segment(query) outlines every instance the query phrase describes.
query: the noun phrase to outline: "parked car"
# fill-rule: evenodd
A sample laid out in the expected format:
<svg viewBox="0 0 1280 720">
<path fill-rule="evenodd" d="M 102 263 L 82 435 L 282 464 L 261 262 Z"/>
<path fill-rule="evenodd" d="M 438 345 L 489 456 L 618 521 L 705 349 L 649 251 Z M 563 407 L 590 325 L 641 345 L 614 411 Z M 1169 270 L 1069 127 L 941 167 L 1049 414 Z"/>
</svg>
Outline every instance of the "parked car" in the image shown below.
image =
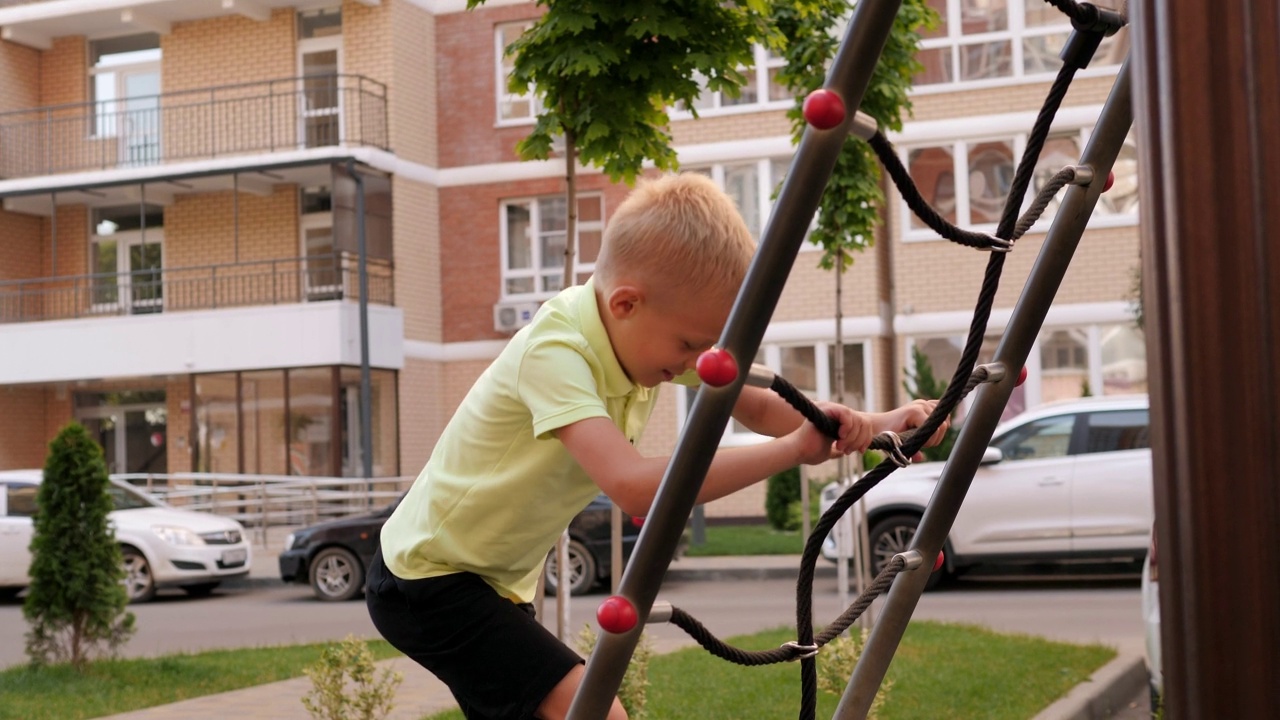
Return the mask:
<svg viewBox="0 0 1280 720">
<path fill-rule="evenodd" d="M 179 587 L 194 597 L 208 595 L 224 580 L 248 575 L 251 563 L 251 548 L 241 525 L 235 520 L 206 513 L 171 507 L 119 480 L 111 479 L 107 488 L 116 508 L 107 515 L 122 551 L 125 574 L 125 585 L 130 602 L 144 602 L 153 598 L 158 588 Z M 0 471 L 0 579 L 0 596 L 14 596 L 30 583 L 29 570 L 32 558 L 29 547 L 33 534 L 33 522 L 38 488 L 42 480 L 42 470 Z"/>
<path fill-rule="evenodd" d="M 280 577 L 286 582 L 310 584 L 317 598 L 328 601 L 343 601 L 355 598 L 363 592 L 366 570 L 373 557 L 380 530 L 397 503 L 393 503 L 373 513 L 329 521 L 297 530 L 286 538 L 284 551 L 279 556 Z M 586 594 L 611 574 L 611 501 L 601 493 L 569 525 L 569 588 L 572 595 Z M 629 557 L 643 520 L 624 515 L 623 530 L 623 559 Z M 547 562 L 546 575 L 548 593 L 557 590 L 554 552 Z"/>
<path fill-rule="evenodd" d="M 981 564 L 1013 564 L 1082 561 L 1119 561 L 1135 563 L 1145 557 L 1151 529 L 1153 508 L 1147 396 L 1115 396 L 1048 403 L 998 425 L 945 543 L 943 567 L 930 578 L 929 589 L 947 577 Z M 920 463 L 896 471 L 865 495 L 873 571 L 877 572 L 887 560 L 908 547 L 945 466 L 944 462 Z M 824 513 L 844 489 L 834 482 L 823 489 L 820 505 Z M 836 561 L 837 548 L 833 532 L 823 544 L 823 556 Z M 859 514 L 850 509 L 856 526 Z"/>
<path fill-rule="evenodd" d="M 1158 559 L 1156 538 L 1153 529 L 1147 560 L 1143 567 L 1141 583 L 1141 603 L 1145 634 L 1146 653 L 1145 657 L 1148 674 L 1150 694 L 1150 706 L 1154 715 L 1161 707 L 1163 688 L 1161 649 L 1159 593 L 1158 588 Z"/>
</svg>

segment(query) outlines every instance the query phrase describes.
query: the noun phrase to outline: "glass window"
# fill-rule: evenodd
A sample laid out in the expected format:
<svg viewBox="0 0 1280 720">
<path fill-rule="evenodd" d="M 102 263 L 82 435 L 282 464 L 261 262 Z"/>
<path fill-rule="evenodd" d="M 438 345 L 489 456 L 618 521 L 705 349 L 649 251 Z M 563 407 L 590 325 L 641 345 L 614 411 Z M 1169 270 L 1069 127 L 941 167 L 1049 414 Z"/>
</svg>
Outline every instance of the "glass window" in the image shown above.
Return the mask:
<svg viewBox="0 0 1280 720">
<path fill-rule="evenodd" d="M 1064 415 L 1032 421 L 1011 430 L 1001 437 L 994 440 L 992 445 L 1001 450 L 1005 458 L 1011 460 L 1024 460 L 1063 457 L 1068 456 L 1076 415 Z"/>
<path fill-rule="evenodd" d="M 1048 76 L 1057 72 L 1061 65 L 1059 55 L 1072 29 L 1070 20 L 1064 13 L 1041 0 L 929 0 L 929 4 L 942 19 L 938 28 L 921 33 L 922 40 L 919 58 L 926 69 L 914 78 L 917 87 L 937 86 L 945 84 L 983 82 L 989 85 L 1011 78 Z M 1090 68 L 1118 66 L 1127 52 L 1127 36 L 1122 31 L 1104 41 L 1090 64 Z"/>
<path fill-rule="evenodd" d="M 370 399 L 371 434 L 373 439 L 372 472 L 374 477 L 398 475 L 396 375 L 394 371 L 373 369 L 370 374 L 372 392 Z M 343 367 L 341 371 L 340 420 L 342 424 L 342 475 L 346 477 L 363 477 L 363 465 L 360 390 L 361 381 L 359 368 Z"/>
<path fill-rule="evenodd" d="M 764 229 L 773 206 L 775 190 L 780 187 L 791 162 L 791 157 L 761 159 L 745 162 L 686 168 L 688 172 L 695 172 L 711 177 L 734 200 L 745 223 L 754 238 L 759 239 Z"/>
<path fill-rule="evenodd" d="M 1095 212 L 1104 215 L 1136 215 L 1138 211 L 1138 150 L 1135 138 L 1131 133 L 1126 139 L 1113 165 L 1112 171 L 1114 180 L 1111 189 L 1099 196 Z"/>
<path fill-rule="evenodd" d="M 953 224 L 957 223 L 957 210 L 955 180 L 955 162 L 953 148 L 948 145 L 912 149 L 908 151 L 907 167 L 922 197 L 944 218 Z M 924 228 L 928 227 L 914 213 L 910 213 L 911 228 Z"/>
<path fill-rule="evenodd" d="M 237 378 L 236 373 L 196 375 L 194 409 L 196 425 L 196 455 L 194 467 L 197 472 L 222 473 L 240 473 L 240 437 L 237 395 Z"/>
<path fill-rule="evenodd" d="M 1013 144 L 1006 140 L 970 144 L 968 162 L 970 224 L 998 223 L 1011 185 L 1014 173 Z"/>
<path fill-rule="evenodd" d="M 754 60 L 751 66 L 738 68 L 745 78 L 738 97 L 733 97 L 724 92 L 707 90 L 707 78 L 699 74 L 694 74 L 701 90 L 693 105 L 700 113 L 733 107 L 778 105 L 790 102 L 793 96 L 789 90 L 777 81 L 777 75 L 785 65 L 785 57 L 776 54 L 762 45 L 756 45 L 753 52 Z M 680 107 L 677 112 L 688 113 L 687 107 Z"/>
<path fill-rule="evenodd" d="M 89 90 L 95 116 L 94 132 L 97 137 L 116 137 L 119 130 L 129 130 L 131 141 L 153 133 L 139 131 L 158 128 L 158 100 L 155 96 L 160 93 L 160 70 L 161 52 L 159 35 L 154 32 L 90 41 L 88 49 L 89 57 Z"/>
<path fill-rule="evenodd" d="M 1033 173 L 1032 186 L 1029 194 L 1031 202 L 1054 176 L 1066 166 L 1078 164 L 1081 153 L 1081 144 L 1079 132 L 1051 134 L 1047 137 Z M 1052 217 L 1066 191 L 1064 186 L 1046 206 L 1042 218 Z"/>
<path fill-rule="evenodd" d="M 1094 394 L 1089 386 L 1088 335 L 1086 329 L 1051 330 L 1040 337 L 1040 349 L 1042 373 L 1042 398 L 1044 402 L 1084 397 Z"/>
<path fill-rule="evenodd" d="M 297 18 L 297 36 L 300 40 L 305 39 L 335 36 L 342 34 L 342 15 L 340 7 L 329 8 L 309 11 L 299 12 Z"/>
<path fill-rule="evenodd" d="M 288 373 L 289 414 L 288 423 L 288 474 L 308 476 L 332 476 L 336 474 L 333 459 L 334 368 L 329 367 L 292 369 Z"/>
<path fill-rule="evenodd" d="M 1093 413 L 1087 416 L 1087 429 L 1084 453 L 1108 452 L 1150 448 L 1149 415 L 1147 410 L 1135 410 Z"/>
<path fill-rule="evenodd" d="M 525 296 L 546 297 L 562 289 L 564 276 L 564 251 L 567 226 L 567 201 L 564 194 L 527 200 L 509 201 L 503 204 L 503 297 Z M 597 194 L 579 194 L 578 199 L 577 240 L 575 252 L 575 277 L 583 281 L 594 268 L 602 237 L 604 212 L 603 197 Z"/>
<path fill-rule="evenodd" d="M 284 383 L 285 375 L 283 370 L 257 371 L 241 373 L 241 403 L 243 410 L 245 457 L 244 472 L 252 474 L 288 475 L 284 443 L 286 432 L 285 399 Z"/>
<path fill-rule="evenodd" d="M 843 404 L 856 409 L 866 409 L 865 366 L 864 347 L 862 343 L 844 343 L 842 355 L 843 359 Z M 832 390 L 833 401 L 838 387 L 835 376 L 835 347 L 834 343 L 827 347 L 829 374 L 829 386 Z"/>
<path fill-rule="evenodd" d="M 542 110 L 542 102 L 537 94 L 516 94 L 509 91 L 508 87 L 511 76 L 514 72 L 515 58 L 507 52 L 511 44 L 534 25 L 532 20 L 515 22 L 495 25 L 495 62 L 498 121 L 530 120 L 536 117 Z"/>
<path fill-rule="evenodd" d="M 1114 324 L 1100 327 L 1100 335 L 1103 388 L 1102 395 L 1128 394 L 1135 393 L 1144 394 L 1148 391 L 1147 378 L 1147 361 L 1145 353 L 1145 338 L 1142 330 L 1131 324 Z"/>
<path fill-rule="evenodd" d="M 11 483 L 6 486 L 5 491 L 7 499 L 7 507 L 6 516 L 11 517 L 32 517 L 36 510 L 36 498 L 38 491 L 38 486 L 34 484 Z"/>
</svg>

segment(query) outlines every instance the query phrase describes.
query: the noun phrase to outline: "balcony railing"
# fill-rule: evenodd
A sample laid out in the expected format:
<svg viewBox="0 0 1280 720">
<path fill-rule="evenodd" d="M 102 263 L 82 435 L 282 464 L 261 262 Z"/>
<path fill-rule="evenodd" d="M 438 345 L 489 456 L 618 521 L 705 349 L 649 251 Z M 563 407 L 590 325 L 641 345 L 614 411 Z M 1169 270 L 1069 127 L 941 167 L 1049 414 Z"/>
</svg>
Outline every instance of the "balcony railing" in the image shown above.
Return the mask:
<svg viewBox="0 0 1280 720">
<path fill-rule="evenodd" d="M 359 279 L 357 258 L 348 252 L 304 257 L 192 267 L 146 269 L 129 272 L 0 281 L 0 323 L 30 322 L 87 317 L 128 315 L 338 300 L 358 300 Z M 368 260 L 368 302 L 387 305 L 394 304 L 392 263 L 373 259 Z"/>
<path fill-rule="evenodd" d="M 163 93 L 158 95 L 19 110 L 0 114 L 0 177 L 15 178 L 88 170 L 155 165 L 168 162 L 328 146 L 370 146 L 389 150 L 386 86 L 359 75 L 325 74 Z"/>
</svg>

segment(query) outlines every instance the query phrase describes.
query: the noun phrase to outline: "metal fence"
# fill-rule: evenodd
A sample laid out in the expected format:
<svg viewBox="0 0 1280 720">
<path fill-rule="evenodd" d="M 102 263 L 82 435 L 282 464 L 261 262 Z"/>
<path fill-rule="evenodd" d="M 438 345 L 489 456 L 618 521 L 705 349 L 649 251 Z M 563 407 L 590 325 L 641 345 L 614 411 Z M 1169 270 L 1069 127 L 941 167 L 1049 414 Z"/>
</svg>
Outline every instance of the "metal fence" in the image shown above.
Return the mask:
<svg viewBox="0 0 1280 720">
<path fill-rule="evenodd" d="M 233 518 L 245 526 L 255 544 L 265 547 L 269 530 L 274 527 L 293 527 L 309 525 L 325 520 L 366 513 L 385 506 L 406 492 L 415 478 L 408 476 L 365 478 L 199 473 L 170 473 L 166 474 L 116 474 L 112 476 L 175 507 Z"/>
<path fill-rule="evenodd" d="M 178 268 L 144 269 L 126 273 L 110 273 L 0 281 L 0 323 L 26 322 L 98 316 L 123 315 L 338 300 L 358 300 L 358 262 L 355 254 L 343 252 L 302 257 Z M 392 262 L 371 259 L 367 263 L 370 303 L 387 305 L 395 304 Z"/>
<path fill-rule="evenodd" d="M 360 75 L 322 74 L 170 92 L 150 96 L 41 107 L 0 113 L 0 177 L 17 178 L 86 170 L 154 165 L 166 162 L 326 146 L 367 146 L 389 149 L 386 85 Z"/>
</svg>

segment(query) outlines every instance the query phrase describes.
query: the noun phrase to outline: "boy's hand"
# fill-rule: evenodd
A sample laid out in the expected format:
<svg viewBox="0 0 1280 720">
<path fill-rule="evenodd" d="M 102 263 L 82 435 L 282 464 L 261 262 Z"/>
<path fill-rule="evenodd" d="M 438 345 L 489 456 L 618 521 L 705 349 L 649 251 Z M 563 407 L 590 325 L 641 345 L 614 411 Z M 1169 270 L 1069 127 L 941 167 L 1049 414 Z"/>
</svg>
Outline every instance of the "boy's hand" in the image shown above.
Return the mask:
<svg viewBox="0 0 1280 720">
<path fill-rule="evenodd" d="M 938 400 L 934 399 L 927 400 L 917 399 L 894 410 L 878 415 L 876 433 L 887 431 L 899 433 L 922 426 L 937 406 Z M 948 417 L 942 422 L 934 433 L 924 445 L 924 447 L 932 447 L 938 445 L 943 439 L 949 427 L 950 421 Z"/>
<path fill-rule="evenodd" d="M 842 405 L 828 402 L 819 402 L 815 404 L 826 414 L 838 421 L 840 438 L 834 440 L 816 428 L 812 423 L 805 422 L 791 434 L 797 444 L 799 455 L 799 462 L 803 464 L 817 464 L 856 452 L 865 451 L 873 439 L 875 432 L 871 416 L 865 413 L 860 413 Z"/>
</svg>

